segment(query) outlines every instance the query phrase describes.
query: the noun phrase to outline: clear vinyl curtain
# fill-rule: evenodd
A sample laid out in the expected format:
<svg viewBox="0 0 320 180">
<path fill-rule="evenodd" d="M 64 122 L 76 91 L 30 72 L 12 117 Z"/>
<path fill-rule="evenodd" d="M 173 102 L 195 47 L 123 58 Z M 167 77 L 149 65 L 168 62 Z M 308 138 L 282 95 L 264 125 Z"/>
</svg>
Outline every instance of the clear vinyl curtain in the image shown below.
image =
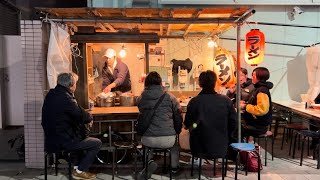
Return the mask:
<svg viewBox="0 0 320 180">
<path fill-rule="evenodd" d="M 320 50 L 320 46 L 315 46 L 313 47 L 309 47 L 305 50 L 307 50 L 306 59 L 306 65 L 307 69 L 308 77 L 309 88 L 307 93 L 309 97 L 308 98 L 309 100 L 313 100 L 316 98 L 320 91 Z"/>
<path fill-rule="evenodd" d="M 47 75 L 50 89 L 55 87 L 56 85 L 57 80 L 57 76 L 59 73 L 66 72 L 70 72 L 72 67 L 72 63 L 71 50 L 70 46 L 71 44 L 70 40 L 70 36 L 68 32 L 68 27 L 63 25 L 58 24 L 51 21 L 50 22 L 51 26 L 49 44 L 48 48 L 47 61 Z"/>
</svg>

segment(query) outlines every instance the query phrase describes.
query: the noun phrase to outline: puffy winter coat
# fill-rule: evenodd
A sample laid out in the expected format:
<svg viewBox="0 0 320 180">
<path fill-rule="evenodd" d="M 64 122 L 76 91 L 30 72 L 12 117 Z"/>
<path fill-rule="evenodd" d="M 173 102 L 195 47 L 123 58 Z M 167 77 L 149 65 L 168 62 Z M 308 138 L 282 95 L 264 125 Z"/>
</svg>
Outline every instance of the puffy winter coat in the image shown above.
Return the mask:
<svg viewBox="0 0 320 180">
<path fill-rule="evenodd" d="M 182 118 L 180 110 L 180 105 L 176 98 L 170 93 L 166 92 L 167 93 L 161 103 L 156 110 L 151 122 L 150 126 L 144 134 L 144 136 L 155 136 L 153 137 L 162 136 L 169 136 L 173 135 L 180 134 L 182 126 Z M 138 98 L 137 102 L 140 113 L 146 109 L 153 108 L 161 96 L 165 93 L 160 85 L 152 85 L 152 86 L 145 88 L 140 97 Z"/>
</svg>

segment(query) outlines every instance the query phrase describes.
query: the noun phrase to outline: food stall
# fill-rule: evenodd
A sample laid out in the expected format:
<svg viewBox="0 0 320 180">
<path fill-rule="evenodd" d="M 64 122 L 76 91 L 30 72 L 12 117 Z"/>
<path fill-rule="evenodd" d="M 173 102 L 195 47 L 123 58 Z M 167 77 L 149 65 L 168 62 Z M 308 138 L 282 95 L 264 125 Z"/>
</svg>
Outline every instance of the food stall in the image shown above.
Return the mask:
<svg viewBox="0 0 320 180">
<path fill-rule="evenodd" d="M 213 69 L 215 58 L 215 52 L 221 48 L 219 41 L 219 36 L 224 32 L 236 25 L 238 34 L 237 43 L 238 49 L 236 58 L 240 60 L 240 27 L 243 21 L 252 15 L 255 11 L 247 7 L 211 7 L 209 8 L 150 8 L 146 9 L 140 8 L 125 9 L 107 8 L 73 8 L 69 9 L 59 8 L 50 9 L 42 8 L 37 8 L 43 12 L 50 13 L 49 19 L 54 22 L 62 22 L 71 27 L 76 32 L 71 36 L 71 44 L 79 50 L 79 56 L 73 56 L 72 63 L 72 69 L 80 76 L 75 95 L 80 105 L 87 107 L 95 101 L 102 90 L 100 85 L 101 83 L 100 75 L 102 64 L 101 57 L 106 49 L 111 47 L 119 53 L 123 49 L 127 53 L 126 57 L 122 57 L 122 61 L 128 65 L 131 76 L 132 88 L 132 92 L 134 96 L 139 96 L 143 89 L 143 76 L 150 71 L 157 71 L 162 77 L 164 87 L 178 98 L 182 98 L 182 104 L 186 105 L 189 99 L 197 94 L 200 88 L 196 85 L 196 80 L 202 70 Z M 103 122 L 120 121 L 126 117 L 114 115 L 119 111 L 123 115 L 127 115 L 132 116 L 128 119 L 136 119 L 137 112 L 131 113 L 124 107 L 97 107 L 98 103 L 95 103 L 96 106 L 92 110 L 95 120 L 100 126 L 94 126 L 96 132 L 103 132 L 107 128 L 100 124 Z M 219 45 L 208 47 L 207 44 L 212 41 Z M 132 125 L 125 127 L 125 131 L 133 129 Z M 241 63 L 237 60 L 238 71 Z M 230 71 L 230 74 L 234 75 L 234 73 Z M 44 19 L 48 19 L 47 15 Z"/>
</svg>

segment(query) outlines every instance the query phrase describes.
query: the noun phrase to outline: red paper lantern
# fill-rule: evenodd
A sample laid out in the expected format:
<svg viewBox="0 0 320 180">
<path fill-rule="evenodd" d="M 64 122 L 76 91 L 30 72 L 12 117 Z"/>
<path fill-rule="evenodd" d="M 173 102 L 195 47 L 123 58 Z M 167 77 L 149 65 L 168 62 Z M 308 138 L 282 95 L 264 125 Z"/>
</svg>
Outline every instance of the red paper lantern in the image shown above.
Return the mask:
<svg viewBox="0 0 320 180">
<path fill-rule="evenodd" d="M 234 73 L 236 68 L 235 63 L 233 56 L 228 50 L 224 49 L 221 49 L 216 52 L 216 55 L 214 59 L 213 67 L 213 71 L 216 73 L 217 77 L 217 85 L 219 86 L 228 87 L 233 84 L 236 83 L 236 78 Z"/>
<path fill-rule="evenodd" d="M 246 63 L 251 65 L 253 66 L 263 62 L 264 58 L 265 40 L 264 34 L 258 29 L 252 29 L 251 31 L 246 34 L 245 45 L 246 43 L 245 55 L 245 59 Z"/>
</svg>

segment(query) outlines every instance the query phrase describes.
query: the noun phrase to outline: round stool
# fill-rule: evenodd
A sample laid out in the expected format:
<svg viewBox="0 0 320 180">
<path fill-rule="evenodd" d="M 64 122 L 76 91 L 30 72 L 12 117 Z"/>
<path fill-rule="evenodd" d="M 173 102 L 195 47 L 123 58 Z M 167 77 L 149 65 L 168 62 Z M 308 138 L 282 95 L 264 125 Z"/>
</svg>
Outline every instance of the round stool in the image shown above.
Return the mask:
<svg viewBox="0 0 320 180">
<path fill-rule="evenodd" d="M 236 167 L 235 174 L 235 180 L 237 180 L 238 163 L 239 155 L 240 151 L 243 151 L 247 153 L 247 157 L 248 155 L 248 153 L 251 152 L 255 150 L 255 145 L 250 143 L 232 143 L 230 146 L 235 150 L 237 151 Z M 260 180 L 260 164 L 261 162 L 260 155 L 258 155 L 258 180 Z M 247 176 L 248 169 L 247 167 L 246 170 L 246 174 Z"/>
</svg>

